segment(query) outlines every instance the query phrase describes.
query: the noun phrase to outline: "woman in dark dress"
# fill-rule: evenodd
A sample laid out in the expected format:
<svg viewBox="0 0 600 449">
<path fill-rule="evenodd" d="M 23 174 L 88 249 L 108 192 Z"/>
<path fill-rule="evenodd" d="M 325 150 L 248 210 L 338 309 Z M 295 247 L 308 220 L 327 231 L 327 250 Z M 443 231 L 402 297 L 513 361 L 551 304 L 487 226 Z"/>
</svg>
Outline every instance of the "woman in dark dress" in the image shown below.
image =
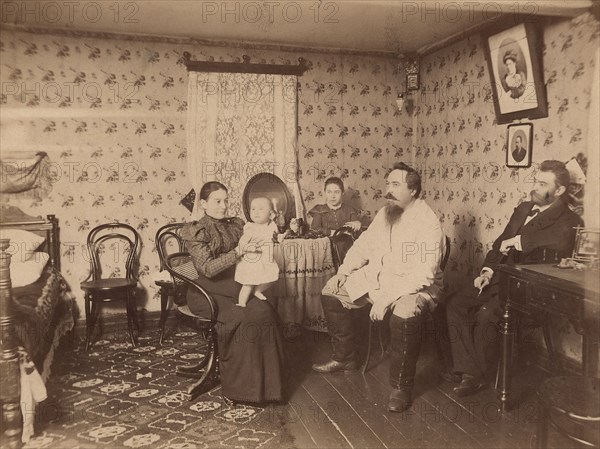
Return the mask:
<svg viewBox="0 0 600 449">
<path fill-rule="evenodd" d="M 243 221 L 238 218 L 227 218 L 228 194 L 225 186 L 217 182 L 208 182 L 201 188 L 199 199 L 206 216 L 183 227 L 181 233 L 199 276 L 199 282 L 213 297 L 218 307 L 217 326 L 220 375 L 223 395 L 230 400 L 250 403 L 279 402 L 284 399 L 283 383 L 284 371 L 283 340 L 276 311 L 270 303 L 253 297 L 248 301 L 246 309 L 235 306 L 241 286 L 234 281 L 235 265 L 242 255 L 238 243 L 243 231 Z M 207 316 L 208 305 L 195 290 L 190 289 L 187 299 L 190 310 L 199 316 Z"/>
<path fill-rule="evenodd" d="M 329 235 L 334 231 L 343 226 L 349 227 L 354 231 L 359 231 L 361 227 L 360 217 L 357 210 L 350 206 L 342 202 L 342 198 L 344 190 L 344 185 L 341 179 L 337 177 L 331 177 L 326 180 L 324 190 L 326 199 L 326 203 L 317 205 L 309 211 L 309 216 L 312 216 L 311 228 L 322 232 Z"/>
</svg>

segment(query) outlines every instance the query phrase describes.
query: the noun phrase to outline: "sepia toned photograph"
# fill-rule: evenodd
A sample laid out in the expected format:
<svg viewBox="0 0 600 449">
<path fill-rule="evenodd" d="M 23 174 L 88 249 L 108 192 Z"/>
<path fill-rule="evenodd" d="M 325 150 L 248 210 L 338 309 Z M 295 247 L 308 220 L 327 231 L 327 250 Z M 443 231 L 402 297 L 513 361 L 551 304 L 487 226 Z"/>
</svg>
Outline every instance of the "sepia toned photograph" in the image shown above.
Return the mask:
<svg viewBox="0 0 600 449">
<path fill-rule="evenodd" d="M 491 79 L 491 85 L 494 95 L 494 105 L 499 125 L 522 117 L 539 118 L 547 116 L 546 90 L 543 75 L 543 69 L 541 53 L 543 41 L 538 28 L 530 23 L 522 23 L 497 33 L 486 36 L 485 50 Z"/>
<path fill-rule="evenodd" d="M 202 0 L 0 0 L 0 447 L 57 449 L 146 448 L 166 449 L 569 448 L 576 444 L 600 447 L 599 361 L 600 289 L 598 281 L 600 66 L 600 6 L 596 0 L 469 1 L 347 0 Z"/>
<path fill-rule="evenodd" d="M 507 167 L 519 168 L 522 167 L 530 167 L 532 160 L 533 134 L 533 124 L 529 123 L 523 123 L 521 124 L 509 125 L 507 128 L 507 146 L 506 163 Z"/>
</svg>

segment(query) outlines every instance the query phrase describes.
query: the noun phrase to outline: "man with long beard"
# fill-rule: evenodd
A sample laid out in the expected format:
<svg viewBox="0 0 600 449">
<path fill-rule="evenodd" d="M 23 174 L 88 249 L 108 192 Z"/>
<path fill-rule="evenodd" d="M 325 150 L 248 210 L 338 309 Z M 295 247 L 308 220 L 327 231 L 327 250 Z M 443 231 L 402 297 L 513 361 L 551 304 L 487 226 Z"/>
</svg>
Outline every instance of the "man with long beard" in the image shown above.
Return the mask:
<svg viewBox="0 0 600 449">
<path fill-rule="evenodd" d="M 492 357 L 498 338 L 498 323 L 502 314 L 499 302 L 499 280 L 494 270 L 498 264 L 535 263 L 554 262 L 563 257 L 571 257 L 575 241 L 575 227 L 583 225 L 580 217 L 570 210 L 565 199 L 565 193 L 570 183 L 570 174 L 561 161 L 548 160 L 541 163 L 535 177 L 530 201 L 522 203 L 516 207 L 504 231 L 493 244 L 492 248 L 487 254 L 479 276 L 469 286 L 450 298 L 447 304 L 447 318 L 453 364 L 452 371 L 441 374 L 445 380 L 459 384 L 453 389 L 458 396 L 466 396 L 475 393 L 488 386 L 485 380 L 489 367 L 493 368 Z"/>
<path fill-rule="evenodd" d="M 391 339 L 390 346 L 390 383 L 393 388 L 388 403 L 388 411 L 401 412 L 410 407 L 417 360 L 420 351 L 421 339 L 422 313 L 426 308 L 434 306 L 443 284 L 442 272 L 439 267 L 445 241 L 438 217 L 420 197 L 421 179 L 417 172 L 403 163 L 397 163 L 387 175 L 386 182 L 388 205 L 380 210 L 369 227 L 357 240 L 348 252 L 336 275 L 328 281 L 323 290 L 322 303 L 329 333 L 332 337 L 333 353 L 331 359 L 324 363 L 312 365 L 314 370 L 323 373 L 356 370 L 356 358 L 354 342 L 354 332 L 349 309 L 362 307 L 372 304 L 370 316 L 373 321 L 382 320 L 389 309 L 393 312 L 389 321 Z"/>
</svg>

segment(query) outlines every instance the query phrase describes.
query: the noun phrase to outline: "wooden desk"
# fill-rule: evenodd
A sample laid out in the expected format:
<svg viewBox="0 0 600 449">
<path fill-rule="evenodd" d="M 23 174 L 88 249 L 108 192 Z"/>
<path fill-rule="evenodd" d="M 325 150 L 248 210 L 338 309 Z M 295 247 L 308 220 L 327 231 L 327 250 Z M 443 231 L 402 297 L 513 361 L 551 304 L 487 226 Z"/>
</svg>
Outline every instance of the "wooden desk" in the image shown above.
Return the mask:
<svg viewBox="0 0 600 449">
<path fill-rule="evenodd" d="M 594 375 L 598 368 L 598 351 L 593 351 L 593 342 L 597 343 L 600 317 L 600 282 L 598 270 L 584 270 L 562 269 L 546 264 L 503 266 L 496 267 L 500 277 L 500 302 L 503 308 L 503 316 L 501 327 L 502 347 L 498 387 L 497 393 L 503 411 L 507 410 L 511 392 L 511 370 L 514 339 L 514 311 L 530 316 L 542 324 L 546 343 L 552 360 L 556 360 L 547 318 L 553 316 L 567 318 L 582 337 L 582 355 L 583 375 Z"/>
</svg>

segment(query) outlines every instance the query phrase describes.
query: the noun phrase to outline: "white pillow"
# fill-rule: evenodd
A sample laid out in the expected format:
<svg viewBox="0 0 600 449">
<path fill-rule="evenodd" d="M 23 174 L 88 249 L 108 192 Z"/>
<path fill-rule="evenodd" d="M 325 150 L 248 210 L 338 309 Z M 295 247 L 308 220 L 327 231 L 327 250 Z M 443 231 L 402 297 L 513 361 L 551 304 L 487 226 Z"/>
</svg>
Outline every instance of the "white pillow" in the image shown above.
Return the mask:
<svg viewBox="0 0 600 449">
<path fill-rule="evenodd" d="M 10 267 L 11 283 L 11 287 L 21 287 L 36 282 L 40 277 L 49 259 L 49 254 L 42 252 L 36 252 L 34 257 L 26 261 L 22 262 L 11 263 Z"/>
<path fill-rule="evenodd" d="M 29 260 L 32 258 L 33 254 L 44 242 L 45 238 L 37 234 L 28 231 L 17 229 L 2 229 L 0 232 L 0 238 L 5 239 L 10 239 L 10 244 L 7 250 L 8 253 L 12 255 L 11 263 L 24 262 Z"/>
</svg>

